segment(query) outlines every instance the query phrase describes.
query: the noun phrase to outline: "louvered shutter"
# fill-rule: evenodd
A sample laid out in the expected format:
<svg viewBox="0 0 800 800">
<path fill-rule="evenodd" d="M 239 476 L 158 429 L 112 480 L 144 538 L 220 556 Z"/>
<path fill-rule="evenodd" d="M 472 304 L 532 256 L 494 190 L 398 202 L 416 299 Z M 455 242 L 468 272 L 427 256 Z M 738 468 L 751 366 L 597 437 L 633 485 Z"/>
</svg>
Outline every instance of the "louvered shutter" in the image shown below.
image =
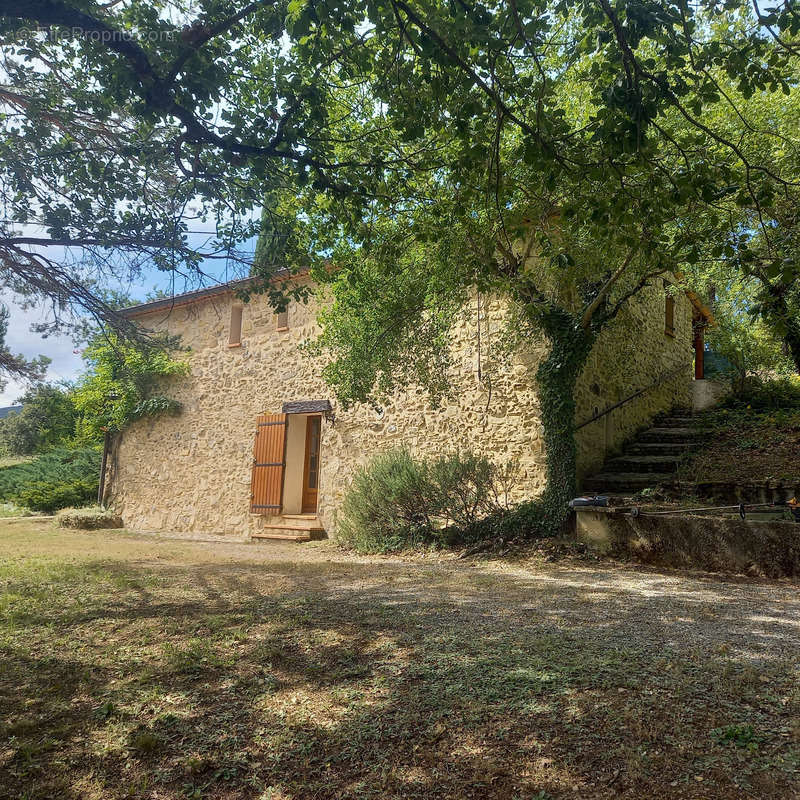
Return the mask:
<svg viewBox="0 0 800 800">
<path fill-rule="evenodd" d="M 280 513 L 282 506 L 282 496 L 285 465 L 285 450 L 287 419 L 287 414 L 259 415 L 255 440 L 251 485 L 251 512 L 265 514 Z"/>
</svg>

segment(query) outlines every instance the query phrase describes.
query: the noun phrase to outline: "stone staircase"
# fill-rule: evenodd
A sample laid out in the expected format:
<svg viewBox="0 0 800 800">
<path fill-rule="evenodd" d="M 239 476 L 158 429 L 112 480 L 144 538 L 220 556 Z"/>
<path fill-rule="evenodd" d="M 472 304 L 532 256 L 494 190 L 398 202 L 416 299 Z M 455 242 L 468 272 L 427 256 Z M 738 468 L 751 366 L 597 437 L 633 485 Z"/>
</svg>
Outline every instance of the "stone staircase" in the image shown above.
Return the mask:
<svg viewBox="0 0 800 800">
<path fill-rule="evenodd" d="M 641 432 L 623 448 L 623 453 L 606 461 L 601 472 L 583 479 L 582 492 L 608 495 L 613 498 L 631 497 L 648 488 L 662 487 L 667 488 L 673 484 L 681 460 L 685 454 L 697 448 L 702 440 L 702 433 L 694 427 L 691 411 L 677 410 L 657 419 L 652 427 Z"/>
<path fill-rule="evenodd" d="M 302 542 L 326 538 L 326 533 L 315 514 L 301 514 L 293 515 L 288 514 L 284 515 L 269 517 L 257 515 L 262 521 L 259 530 L 251 534 L 251 538 L 256 539 Z"/>
</svg>

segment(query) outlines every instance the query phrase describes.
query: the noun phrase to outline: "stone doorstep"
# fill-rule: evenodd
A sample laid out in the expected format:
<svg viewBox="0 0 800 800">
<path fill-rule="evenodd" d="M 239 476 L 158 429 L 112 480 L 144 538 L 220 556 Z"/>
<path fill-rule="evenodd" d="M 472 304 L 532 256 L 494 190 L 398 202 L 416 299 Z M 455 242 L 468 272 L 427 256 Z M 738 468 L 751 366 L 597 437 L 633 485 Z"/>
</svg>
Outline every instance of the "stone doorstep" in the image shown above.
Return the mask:
<svg viewBox="0 0 800 800">
<path fill-rule="evenodd" d="M 251 534 L 252 539 L 268 539 L 303 542 L 327 538 L 324 528 L 320 525 L 316 515 L 312 514 L 306 514 L 292 515 L 288 514 L 279 516 L 266 518 L 261 515 L 251 515 L 265 520 L 260 530 Z M 268 518 L 270 523 L 265 523 Z"/>
<path fill-rule="evenodd" d="M 311 534 L 308 532 L 294 534 L 284 529 L 276 528 L 271 531 L 267 530 L 251 534 L 251 539 L 279 540 L 296 542 L 300 543 L 307 542 L 312 540 Z"/>
</svg>

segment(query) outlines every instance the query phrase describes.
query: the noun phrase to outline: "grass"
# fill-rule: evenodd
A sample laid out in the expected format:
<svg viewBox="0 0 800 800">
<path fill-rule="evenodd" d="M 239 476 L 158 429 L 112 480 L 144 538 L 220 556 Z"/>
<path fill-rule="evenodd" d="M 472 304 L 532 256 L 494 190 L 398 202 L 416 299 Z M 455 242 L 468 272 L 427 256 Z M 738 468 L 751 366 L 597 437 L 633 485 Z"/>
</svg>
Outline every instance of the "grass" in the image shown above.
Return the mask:
<svg viewBox="0 0 800 800">
<path fill-rule="evenodd" d="M 40 522 L 0 523 L 0 798 L 227 798 L 510 798 L 789 798 L 800 793 L 799 598 L 796 585 L 685 576 L 604 565 L 472 563 L 450 559 L 348 558 L 328 544 L 264 546 L 138 538 L 123 532 L 61 532 Z"/>
<path fill-rule="evenodd" d="M 800 410 L 784 410 L 768 412 L 751 409 L 720 409 L 704 414 L 701 418 L 701 426 L 710 432 L 710 439 L 694 454 L 682 464 L 680 472 L 683 479 L 701 482 L 734 482 L 757 484 L 768 481 L 800 482 Z"/>
</svg>

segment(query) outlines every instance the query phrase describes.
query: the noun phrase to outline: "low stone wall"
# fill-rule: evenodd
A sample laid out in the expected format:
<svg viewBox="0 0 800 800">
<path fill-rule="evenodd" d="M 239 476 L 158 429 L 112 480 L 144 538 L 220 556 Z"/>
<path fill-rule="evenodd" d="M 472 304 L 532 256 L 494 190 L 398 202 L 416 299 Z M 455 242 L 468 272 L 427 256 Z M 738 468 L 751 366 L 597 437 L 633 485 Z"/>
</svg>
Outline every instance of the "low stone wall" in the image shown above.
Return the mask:
<svg viewBox="0 0 800 800">
<path fill-rule="evenodd" d="M 576 529 L 578 538 L 588 544 L 592 550 L 612 557 L 659 566 L 682 568 L 697 568 L 710 571 L 738 573 L 770 577 L 800 576 L 800 524 L 787 521 L 760 521 L 687 515 L 651 517 L 645 516 L 636 517 L 603 509 L 589 509 L 576 512 Z"/>
</svg>

